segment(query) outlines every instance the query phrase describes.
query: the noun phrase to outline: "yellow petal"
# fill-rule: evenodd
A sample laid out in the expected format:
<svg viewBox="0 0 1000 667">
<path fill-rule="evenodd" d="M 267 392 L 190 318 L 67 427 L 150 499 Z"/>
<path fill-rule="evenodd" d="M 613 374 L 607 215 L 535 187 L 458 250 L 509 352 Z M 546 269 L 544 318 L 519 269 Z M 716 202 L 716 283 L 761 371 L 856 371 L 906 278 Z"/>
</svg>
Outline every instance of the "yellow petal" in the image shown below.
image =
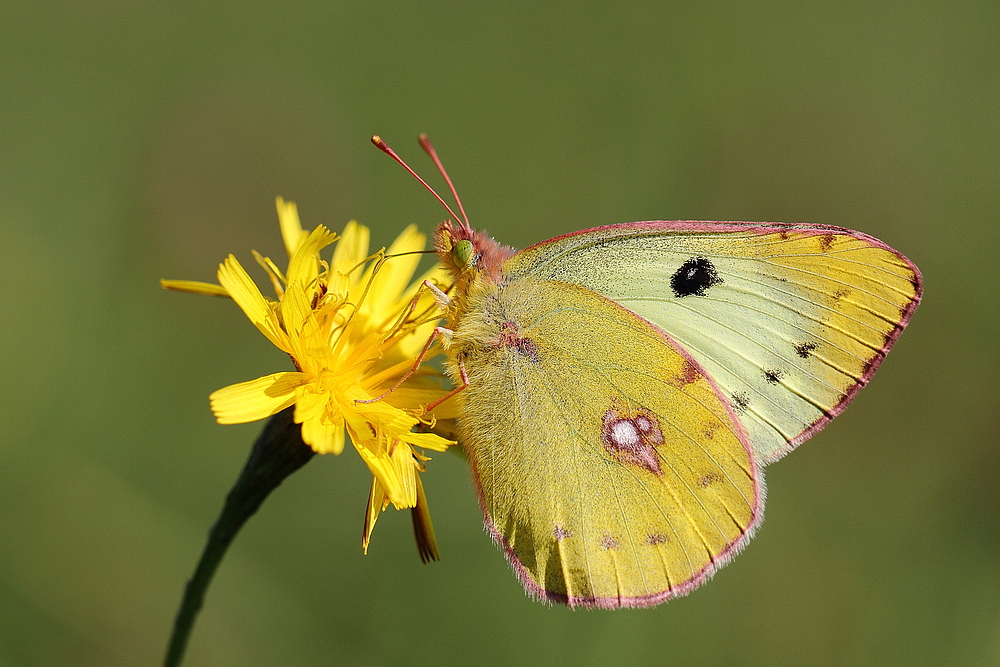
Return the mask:
<svg viewBox="0 0 1000 667">
<path fill-rule="evenodd" d="M 384 400 L 397 408 L 415 410 L 427 405 L 443 397 L 448 392 L 440 387 L 436 388 L 409 386 L 405 383 L 388 395 Z M 453 415 L 454 410 L 446 407 L 451 401 L 446 401 L 439 406 L 446 409 L 435 408 L 433 412 L 437 418 L 447 418 Z"/>
<path fill-rule="evenodd" d="M 284 287 L 285 279 L 279 268 L 268 258 L 261 255 L 256 251 L 252 250 L 252 254 L 257 262 L 265 271 L 271 281 L 275 293 L 279 300 L 284 292 Z"/>
<path fill-rule="evenodd" d="M 416 478 L 417 494 L 417 502 L 412 511 L 413 526 L 418 549 L 422 562 L 426 563 L 431 560 L 441 560 L 432 523 L 426 496 L 419 474 Z"/>
<path fill-rule="evenodd" d="M 302 440 L 318 454 L 331 454 L 338 455 L 343 451 L 344 443 L 344 424 L 324 424 L 320 418 L 306 420 L 302 425 Z"/>
<path fill-rule="evenodd" d="M 334 251 L 330 266 L 331 272 L 339 272 L 346 275 L 350 274 L 364 260 L 368 257 L 368 252 L 370 233 L 369 228 L 354 221 L 348 222 Z"/>
<path fill-rule="evenodd" d="M 337 386 L 335 397 L 346 417 L 353 413 L 349 419 L 357 419 L 363 421 L 369 421 L 366 415 L 375 417 L 384 415 L 388 420 L 392 421 L 393 413 L 397 410 L 381 401 L 370 403 L 361 403 L 357 401 L 371 400 L 374 396 L 366 391 L 360 386 L 356 384 Z M 351 426 L 359 431 L 360 427 Z"/>
<path fill-rule="evenodd" d="M 356 442 L 369 440 L 375 436 L 377 432 L 371 420 L 353 410 L 345 409 L 341 411 L 351 436 L 352 440 Z"/>
<path fill-rule="evenodd" d="M 417 374 L 407 380 L 384 400 L 402 409 L 412 410 L 440 400 L 450 390 L 441 386 L 442 375 L 438 370 L 428 366 L 423 366 Z M 439 419 L 453 418 L 457 413 L 459 398 L 462 394 L 460 392 L 432 409 L 434 416 Z"/>
<path fill-rule="evenodd" d="M 426 280 L 438 284 L 448 284 L 450 281 L 450 275 L 446 269 L 440 264 L 436 264 L 418 278 L 414 285 L 422 283 Z M 429 297 L 433 298 L 433 296 L 428 294 Z"/>
<path fill-rule="evenodd" d="M 417 501 L 417 476 L 416 463 L 410 451 L 410 447 L 403 442 L 397 440 L 390 455 L 401 483 L 401 497 L 398 502 L 394 502 L 394 506 L 398 509 L 414 507 Z"/>
<path fill-rule="evenodd" d="M 372 281 L 369 292 L 361 306 L 361 312 L 377 322 L 376 326 L 387 329 L 396 324 L 400 313 L 404 311 L 409 322 L 424 321 L 420 326 L 407 325 L 409 333 L 397 339 L 395 344 L 402 356 L 414 357 L 424 345 L 444 314 L 443 308 L 429 289 L 423 286 L 424 280 L 439 285 L 447 284 L 449 278 L 441 265 L 436 265 L 412 282 L 407 284 L 420 260 L 420 255 L 388 257 Z M 421 239 L 418 249 L 424 247 Z M 411 240 L 406 245 L 413 245 Z"/>
<path fill-rule="evenodd" d="M 288 287 L 281 302 L 281 314 L 285 329 L 292 341 L 300 338 L 305 322 L 312 316 L 312 308 L 300 282 L 291 282 Z"/>
<path fill-rule="evenodd" d="M 367 554 L 368 546 L 370 542 L 370 537 L 376 522 L 380 514 L 384 510 L 388 503 L 385 493 L 377 479 L 373 477 L 365 518 L 362 546 L 364 554 Z"/>
<path fill-rule="evenodd" d="M 168 290 L 212 296 L 229 297 L 228 291 L 220 285 L 196 281 L 178 280 L 168 280 L 160 279 L 161 287 Z"/>
<path fill-rule="evenodd" d="M 302 424 L 312 420 L 319 420 L 321 416 L 325 413 L 329 402 L 329 398 L 327 394 L 316 390 L 315 386 L 306 386 L 298 394 L 296 398 L 294 420 L 297 423 Z"/>
<path fill-rule="evenodd" d="M 460 404 L 459 394 L 449 398 L 433 408 L 431 412 L 435 419 L 440 420 L 450 420 L 454 419 L 458 416 Z"/>
<path fill-rule="evenodd" d="M 436 434 L 452 442 L 456 442 L 453 450 L 460 455 L 465 455 L 460 443 L 455 440 L 458 436 L 458 428 L 457 424 L 453 418 L 438 418 L 434 424 L 431 430 Z"/>
<path fill-rule="evenodd" d="M 365 430 L 360 425 L 375 423 L 388 434 L 394 435 L 408 431 L 419 422 L 416 418 L 390 405 L 383 400 L 368 404 L 356 403 L 351 406 L 344 406 L 343 413 L 349 424 L 359 432 L 364 434 Z"/>
<path fill-rule="evenodd" d="M 287 202 L 280 197 L 276 197 L 276 207 L 283 241 L 289 258 L 293 256 L 296 251 L 308 236 L 308 232 L 303 231 L 299 218 L 296 204 L 292 201 Z"/>
<path fill-rule="evenodd" d="M 372 279 L 365 302 L 362 307 L 362 312 L 385 312 L 394 316 L 398 314 L 400 297 L 405 292 L 421 258 L 420 254 L 402 254 L 423 251 L 426 241 L 426 236 L 418 232 L 416 225 L 410 225 L 397 238 L 387 252 L 387 258 L 380 266 L 378 271 Z"/>
<path fill-rule="evenodd" d="M 217 275 L 220 283 L 227 291 L 255 326 L 277 347 L 286 352 L 290 352 L 287 342 L 287 338 L 276 325 L 271 308 L 260 292 L 256 285 L 233 255 L 229 255 L 219 267 Z"/>
<path fill-rule="evenodd" d="M 426 243 L 426 234 L 419 232 L 417 224 L 411 224 L 401 232 L 390 246 L 387 252 L 388 255 L 393 255 L 414 252 L 424 250 Z"/>
<path fill-rule="evenodd" d="M 390 351 L 396 356 L 411 360 L 415 360 L 419 355 L 441 320 L 432 320 L 413 328 L 407 333 L 397 338 Z M 423 361 L 428 361 L 442 352 L 440 347 L 432 347 Z M 419 314 L 422 310 L 419 305 L 414 312 Z"/>
<path fill-rule="evenodd" d="M 415 446 L 436 451 L 444 451 L 450 446 L 457 443 L 451 440 L 447 440 L 433 433 L 416 433 L 408 432 L 399 436 L 400 440 Z"/>
<path fill-rule="evenodd" d="M 296 372 L 283 372 L 262 377 L 255 380 L 231 385 L 213 392 L 209 397 L 212 410 L 220 424 L 234 424 L 250 422 L 268 417 L 290 406 L 295 400 L 295 388 L 307 380 L 305 374 Z"/>
<path fill-rule="evenodd" d="M 307 291 L 311 288 L 315 288 L 315 283 L 319 270 L 319 251 L 336 241 L 337 237 L 322 225 L 318 225 L 299 246 L 290 260 L 286 275 L 287 283 L 300 282 Z"/>
<path fill-rule="evenodd" d="M 433 267 L 413 281 L 401 297 L 401 301 L 407 304 L 420 289 L 420 299 L 416 312 L 432 311 L 436 306 L 436 299 L 433 293 L 422 285 L 426 281 L 438 285 L 446 285 L 450 283 L 450 277 L 444 267 L 436 263 Z M 404 303 L 396 303 L 397 309 L 402 308 Z"/>
<path fill-rule="evenodd" d="M 327 281 L 327 294 L 336 297 L 337 300 L 345 300 L 349 295 L 351 282 L 348 276 L 338 271 L 331 270 L 328 274 Z"/>
<path fill-rule="evenodd" d="M 405 501 L 402 482 L 390 456 L 381 443 L 385 439 L 370 438 L 366 440 L 360 440 L 352 429 L 350 433 L 353 444 L 370 470 L 384 490 L 385 494 L 393 504 L 398 506 Z"/>
<path fill-rule="evenodd" d="M 394 362 L 393 365 L 382 368 L 382 363 L 377 363 L 365 379 L 365 386 L 369 388 L 373 395 L 377 396 L 394 385 L 399 379 L 412 370 L 416 362 L 414 358 L 409 358 Z"/>
</svg>

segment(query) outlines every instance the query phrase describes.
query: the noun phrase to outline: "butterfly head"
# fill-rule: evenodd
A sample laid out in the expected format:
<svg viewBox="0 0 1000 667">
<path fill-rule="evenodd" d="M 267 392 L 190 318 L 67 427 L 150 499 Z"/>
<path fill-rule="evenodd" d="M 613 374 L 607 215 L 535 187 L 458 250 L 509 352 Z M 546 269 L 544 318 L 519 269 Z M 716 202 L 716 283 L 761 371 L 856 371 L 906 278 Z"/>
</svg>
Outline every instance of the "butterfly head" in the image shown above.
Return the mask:
<svg viewBox="0 0 1000 667">
<path fill-rule="evenodd" d="M 449 220 L 440 224 L 435 234 L 435 247 L 439 260 L 456 279 L 484 276 L 497 281 L 502 273 L 502 264 L 514 253 L 513 249 L 499 244 L 487 234 L 473 229 L 463 224 L 456 224 Z"/>
</svg>

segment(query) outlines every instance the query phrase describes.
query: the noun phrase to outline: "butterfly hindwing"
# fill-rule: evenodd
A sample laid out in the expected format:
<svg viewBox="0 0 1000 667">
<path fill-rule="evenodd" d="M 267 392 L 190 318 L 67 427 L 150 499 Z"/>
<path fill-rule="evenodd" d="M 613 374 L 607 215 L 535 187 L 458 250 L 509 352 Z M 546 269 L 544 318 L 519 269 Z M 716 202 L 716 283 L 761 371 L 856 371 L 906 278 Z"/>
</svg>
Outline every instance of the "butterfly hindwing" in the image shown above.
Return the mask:
<svg viewBox="0 0 1000 667">
<path fill-rule="evenodd" d="M 605 298 L 579 286 L 528 277 L 488 285 L 474 292 L 451 346 L 468 372 L 469 384 L 462 393 L 461 439 L 470 454 L 489 528 L 503 546 L 527 588 L 540 597 L 576 605 L 608 607 L 651 605 L 692 589 L 746 542 L 762 515 L 761 474 L 742 429 L 717 388 L 701 368 L 652 325 Z"/>
<path fill-rule="evenodd" d="M 507 264 L 508 280 L 515 281 L 526 278 L 567 282 L 593 290 L 659 326 L 705 369 L 738 414 L 757 457 L 765 463 L 781 457 L 839 413 L 868 380 L 909 319 L 921 296 L 920 272 L 906 258 L 870 236 L 835 227 L 765 223 L 647 222 L 600 227 L 553 239 L 516 254 Z"/>
</svg>

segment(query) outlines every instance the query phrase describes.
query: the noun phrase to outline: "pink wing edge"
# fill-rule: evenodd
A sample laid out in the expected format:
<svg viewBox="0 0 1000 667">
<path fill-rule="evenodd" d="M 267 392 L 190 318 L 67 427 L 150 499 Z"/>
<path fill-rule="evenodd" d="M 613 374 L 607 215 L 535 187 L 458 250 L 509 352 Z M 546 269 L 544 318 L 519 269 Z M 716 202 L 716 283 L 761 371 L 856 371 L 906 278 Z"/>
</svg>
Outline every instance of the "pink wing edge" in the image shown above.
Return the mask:
<svg viewBox="0 0 1000 667">
<path fill-rule="evenodd" d="M 745 530 L 706 565 L 689 579 L 666 590 L 642 596 L 594 597 L 579 597 L 550 592 L 534 581 L 504 536 L 495 526 L 486 507 L 480 485 L 476 461 L 470 456 L 478 500 L 484 517 L 484 526 L 494 542 L 502 548 L 514 572 L 531 598 L 551 603 L 559 602 L 573 608 L 577 606 L 602 609 L 638 608 L 655 606 L 673 598 L 686 595 L 711 578 L 716 571 L 725 565 L 742 550 L 754 535 L 762 520 L 766 490 L 763 478 L 763 469 L 752 449 L 746 432 L 728 400 L 706 370 L 681 346 L 662 329 L 606 297 L 601 297 L 622 311 L 654 329 L 704 377 L 719 397 L 737 431 L 736 434 L 748 455 L 754 487 L 753 518 Z M 599 229 L 624 225 L 610 225 Z"/>
<path fill-rule="evenodd" d="M 766 465 L 778 460 L 820 431 L 835 417 L 841 414 L 852 401 L 860 390 L 865 387 L 909 322 L 913 313 L 921 301 L 923 292 L 922 275 L 914 263 L 901 253 L 880 240 L 865 233 L 837 226 L 807 223 L 786 223 L 731 221 L 686 221 L 644 221 L 614 224 L 595 227 L 564 234 L 530 246 L 526 250 L 537 248 L 556 241 L 584 234 L 617 229 L 628 229 L 657 231 L 722 233 L 731 232 L 749 232 L 757 234 L 767 234 L 793 231 L 810 235 L 840 234 L 846 235 L 892 253 L 906 264 L 912 272 L 911 284 L 914 288 L 914 296 L 901 313 L 892 331 L 886 334 L 883 345 L 867 363 L 861 378 L 847 390 L 836 406 L 789 441 L 785 447 L 760 462 Z M 724 401 L 728 404 L 728 399 L 723 395 Z"/>
</svg>

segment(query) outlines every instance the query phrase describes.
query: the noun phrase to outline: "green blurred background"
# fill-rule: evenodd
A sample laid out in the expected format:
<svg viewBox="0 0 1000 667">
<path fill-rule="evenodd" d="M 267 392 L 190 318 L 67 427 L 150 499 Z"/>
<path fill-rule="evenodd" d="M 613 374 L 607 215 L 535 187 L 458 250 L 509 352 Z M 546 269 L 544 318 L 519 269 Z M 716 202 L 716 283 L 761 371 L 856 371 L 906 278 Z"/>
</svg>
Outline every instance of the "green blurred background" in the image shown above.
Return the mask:
<svg viewBox="0 0 1000 667">
<path fill-rule="evenodd" d="M 273 196 L 297 200 L 306 227 L 360 219 L 383 245 L 411 221 L 428 231 L 444 217 L 436 202 L 367 140 L 378 132 L 427 176 L 435 174 L 414 139 L 429 132 L 455 179 L 475 225 L 518 247 L 588 226 L 648 218 L 813 221 L 856 228 L 881 238 L 916 261 L 926 278 L 926 299 L 885 365 L 854 405 L 822 433 L 768 470 L 768 518 L 750 547 L 703 589 L 654 609 L 607 612 L 548 607 L 528 599 L 483 530 L 470 477 L 460 456 L 438 454 L 424 477 L 444 560 L 423 566 L 416 556 L 408 512 L 383 514 L 367 558 L 359 546 L 369 475 L 356 454 L 318 458 L 280 487 L 239 537 L 218 575 L 191 642 L 187 665 L 650 664 L 1000 664 L 1000 488 L 997 260 L 1000 165 L 1000 6 L 995 1 L 779 3 L 702 2 L 286 3 L 273 7 L 236 2 L 154 3 L 78 0 L 70 2 L 5 2 L 0 10 L 0 184 L 2 419 L 0 446 L 0 665 L 158 665 L 184 582 L 260 425 L 214 425 L 206 398 L 214 388 L 290 367 L 229 301 L 161 292 L 158 277 L 213 280 L 216 264 L 230 251 L 249 264 L 251 248 L 281 256 Z"/>
</svg>

